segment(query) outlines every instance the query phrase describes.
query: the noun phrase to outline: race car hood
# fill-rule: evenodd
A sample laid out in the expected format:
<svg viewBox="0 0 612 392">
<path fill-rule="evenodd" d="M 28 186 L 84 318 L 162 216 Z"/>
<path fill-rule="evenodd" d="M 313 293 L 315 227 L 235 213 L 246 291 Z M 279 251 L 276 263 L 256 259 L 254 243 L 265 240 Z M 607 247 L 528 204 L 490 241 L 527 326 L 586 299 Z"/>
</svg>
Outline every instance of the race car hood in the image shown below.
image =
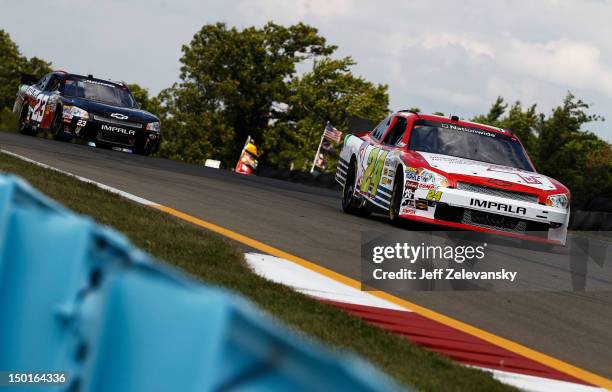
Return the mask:
<svg viewBox="0 0 612 392">
<path fill-rule="evenodd" d="M 482 183 L 484 186 L 488 182 L 498 181 L 501 183 L 507 183 L 530 187 L 542 191 L 548 191 L 559 189 L 551 179 L 544 175 L 515 168 L 462 158 L 444 155 L 422 152 L 418 152 L 429 165 L 433 168 L 448 174 L 452 179 L 453 175 L 465 176 Z"/>
<path fill-rule="evenodd" d="M 160 120 L 157 117 L 150 113 L 136 108 L 129 108 L 111 105 L 81 98 L 68 98 L 66 103 L 72 104 L 91 113 L 103 115 L 108 117 L 112 114 L 117 113 L 127 116 L 124 120 L 128 121 L 149 123 L 147 122 L 156 122 Z"/>
</svg>

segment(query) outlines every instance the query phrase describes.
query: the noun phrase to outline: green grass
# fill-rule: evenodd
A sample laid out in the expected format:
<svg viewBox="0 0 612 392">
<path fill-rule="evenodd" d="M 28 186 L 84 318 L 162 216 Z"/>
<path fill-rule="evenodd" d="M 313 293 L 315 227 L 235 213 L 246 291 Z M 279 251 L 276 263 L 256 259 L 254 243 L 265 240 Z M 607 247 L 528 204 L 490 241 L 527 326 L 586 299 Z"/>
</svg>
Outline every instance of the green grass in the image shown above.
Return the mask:
<svg viewBox="0 0 612 392">
<path fill-rule="evenodd" d="M 251 272 L 235 244 L 218 235 L 184 222 L 164 213 L 135 203 L 65 175 L 27 163 L 11 156 L 0 154 L 0 170 L 16 174 L 28 180 L 34 187 L 78 213 L 89 215 L 100 223 L 110 226 L 124 233 L 138 246 L 159 259 L 182 269 L 204 282 L 219 285 L 236 291 L 246 296 L 273 315 L 297 330 L 296 339 L 306 339 L 309 335 L 325 343 L 334 350 L 346 350 L 354 352 L 371 362 L 406 386 L 413 386 L 420 390 L 441 391 L 501 391 L 514 389 L 496 381 L 488 373 L 458 365 L 436 354 L 428 352 L 397 336 L 363 322 L 357 318 L 291 290 L 284 286 L 267 281 Z"/>
</svg>

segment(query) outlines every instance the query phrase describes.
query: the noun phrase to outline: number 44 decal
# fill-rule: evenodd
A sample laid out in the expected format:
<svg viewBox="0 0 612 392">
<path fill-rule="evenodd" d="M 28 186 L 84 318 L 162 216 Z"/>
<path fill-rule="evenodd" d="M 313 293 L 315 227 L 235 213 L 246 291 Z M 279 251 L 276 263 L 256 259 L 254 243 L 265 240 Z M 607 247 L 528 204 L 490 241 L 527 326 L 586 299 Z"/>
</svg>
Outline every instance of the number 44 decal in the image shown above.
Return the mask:
<svg viewBox="0 0 612 392">
<path fill-rule="evenodd" d="M 378 147 L 371 150 L 367 158 L 367 164 L 362 179 L 360 190 L 363 193 L 368 195 L 373 198 L 376 194 L 383 168 L 384 163 L 389 151 L 380 149 Z"/>
<path fill-rule="evenodd" d="M 39 123 L 42 122 L 44 115 L 44 111 L 46 107 L 49 97 L 50 96 L 43 94 L 45 93 L 40 93 L 37 97 L 36 104 L 33 109 L 30 119 Z"/>
</svg>

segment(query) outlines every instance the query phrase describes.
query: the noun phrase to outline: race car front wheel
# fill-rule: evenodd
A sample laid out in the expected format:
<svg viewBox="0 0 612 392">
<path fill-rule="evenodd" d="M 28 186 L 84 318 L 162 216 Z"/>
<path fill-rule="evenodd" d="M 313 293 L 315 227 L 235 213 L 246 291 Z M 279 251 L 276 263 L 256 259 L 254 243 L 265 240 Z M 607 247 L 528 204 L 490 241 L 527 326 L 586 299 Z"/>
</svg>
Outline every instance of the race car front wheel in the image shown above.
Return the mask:
<svg viewBox="0 0 612 392">
<path fill-rule="evenodd" d="M 19 119 L 18 126 L 19 128 L 19 132 L 26 135 L 35 136 L 37 132 L 33 129 L 29 123 L 28 118 L 29 107 L 28 106 L 26 102 L 24 102 L 23 105 Z"/>
<path fill-rule="evenodd" d="M 351 160 L 344 185 L 343 189 L 342 206 L 343 211 L 346 213 L 362 216 L 367 216 L 370 212 L 365 201 L 357 196 L 355 193 L 356 179 L 356 164 L 355 160 Z"/>
<path fill-rule="evenodd" d="M 53 121 L 51 125 L 51 132 L 55 140 L 66 141 L 70 141 L 72 138 L 72 134 L 65 132 L 64 127 L 62 115 L 62 111 L 60 106 L 57 106 L 56 112 L 54 116 Z"/>
<path fill-rule="evenodd" d="M 401 220 L 399 216 L 403 194 L 404 186 L 403 175 L 399 169 L 395 178 L 394 183 L 389 210 L 389 218 L 393 224 L 398 225 Z"/>
</svg>

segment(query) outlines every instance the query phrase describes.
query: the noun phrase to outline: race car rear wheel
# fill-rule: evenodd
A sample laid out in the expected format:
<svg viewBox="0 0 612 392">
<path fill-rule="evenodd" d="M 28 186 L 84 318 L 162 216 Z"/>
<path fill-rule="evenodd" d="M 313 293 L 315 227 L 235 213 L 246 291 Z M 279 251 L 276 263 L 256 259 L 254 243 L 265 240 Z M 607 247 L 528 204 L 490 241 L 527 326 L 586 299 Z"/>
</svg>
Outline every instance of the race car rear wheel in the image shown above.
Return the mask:
<svg viewBox="0 0 612 392">
<path fill-rule="evenodd" d="M 64 131 L 64 127 L 61 108 L 58 104 L 51 126 L 51 132 L 55 140 L 65 141 L 69 141 L 73 138 L 71 134 Z"/>
<path fill-rule="evenodd" d="M 22 108 L 18 124 L 20 134 L 21 133 L 27 135 L 34 136 L 38 133 L 30 125 L 27 117 L 28 117 L 29 108 L 26 102 L 24 102 Z"/>
<path fill-rule="evenodd" d="M 391 222 L 395 225 L 399 225 L 402 220 L 401 220 L 399 216 L 400 214 L 401 204 L 403 196 L 404 186 L 403 176 L 402 171 L 398 170 L 394 180 L 394 184 L 390 203 L 389 210 L 389 218 Z"/>
<path fill-rule="evenodd" d="M 350 163 L 343 189 L 342 208 L 345 213 L 362 216 L 366 216 L 370 214 L 368 207 L 366 202 L 355 194 L 356 178 L 356 163 L 353 158 Z"/>
</svg>

